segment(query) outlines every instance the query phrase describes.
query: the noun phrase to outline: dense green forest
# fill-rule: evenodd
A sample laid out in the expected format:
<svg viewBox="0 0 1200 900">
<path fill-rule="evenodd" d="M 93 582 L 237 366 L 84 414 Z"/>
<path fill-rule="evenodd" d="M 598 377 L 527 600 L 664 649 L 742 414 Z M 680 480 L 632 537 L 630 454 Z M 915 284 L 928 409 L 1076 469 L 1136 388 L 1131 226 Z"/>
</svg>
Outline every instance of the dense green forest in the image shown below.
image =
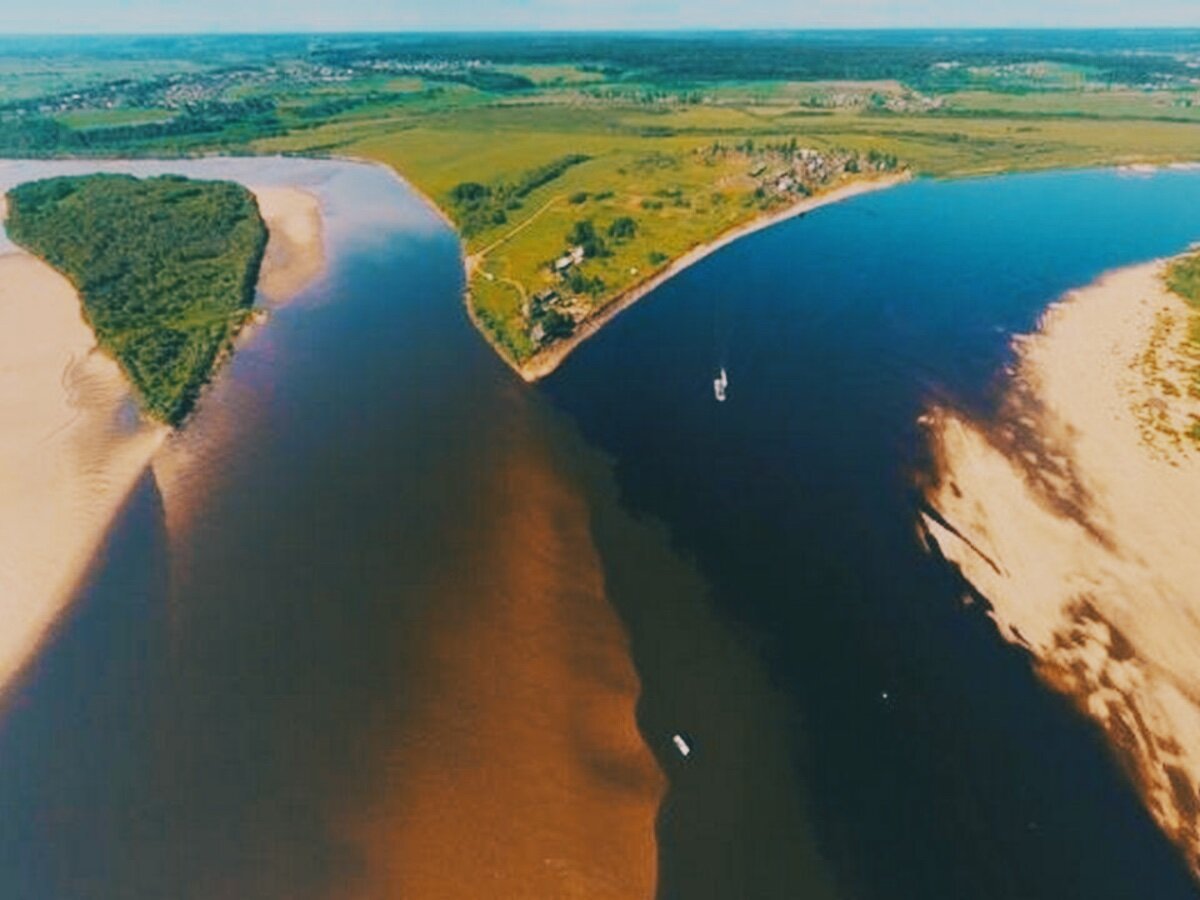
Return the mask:
<svg viewBox="0 0 1200 900">
<path fill-rule="evenodd" d="M 249 315 L 267 234 L 252 193 L 238 185 L 225 182 L 204 182 L 169 176 L 140 180 L 130 176 L 99 174 L 80 177 L 61 177 L 23 184 L 9 192 L 8 232 L 13 239 L 68 276 L 81 293 L 85 311 L 101 345 L 114 355 L 133 383 L 148 413 L 174 426 L 188 414 L 221 353 Z"/>
</svg>

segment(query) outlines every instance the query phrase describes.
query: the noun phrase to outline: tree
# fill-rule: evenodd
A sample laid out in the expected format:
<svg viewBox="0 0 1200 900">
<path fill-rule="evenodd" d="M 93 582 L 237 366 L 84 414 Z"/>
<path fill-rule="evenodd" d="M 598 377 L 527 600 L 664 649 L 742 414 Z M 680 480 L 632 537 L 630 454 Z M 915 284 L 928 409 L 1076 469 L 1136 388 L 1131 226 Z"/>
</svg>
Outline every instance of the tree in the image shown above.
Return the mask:
<svg viewBox="0 0 1200 900">
<path fill-rule="evenodd" d="M 595 226 L 591 220 L 580 220 L 575 222 L 572 228 L 568 233 L 566 237 L 567 242 L 572 245 L 583 245 L 596 238 Z"/>
<path fill-rule="evenodd" d="M 615 240 L 621 241 L 630 239 L 636 234 L 637 228 L 637 223 L 632 217 L 626 216 L 622 216 L 613 221 L 608 230 L 608 236 Z"/>
<path fill-rule="evenodd" d="M 490 194 L 490 190 L 487 186 L 474 182 L 465 182 L 457 185 L 451 190 L 451 198 L 456 204 L 469 205 L 477 203 L 485 198 Z"/>
<path fill-rule="evenodd" d="M 548 309 L 540 319 L 546 342 L 568 337 L 575 331 L 575 321 L 569 316 L 553 309 Z"/>
<path fill-rule="evenodd" d="M 586 258 L 595 258 L 607 256 L 611 253 L 602 238 L 596 233 L 595 226 L 591 220 L 581 220 L 576 222 L 566 237 L 568 244 L 582 247 Z"/>
</svg>

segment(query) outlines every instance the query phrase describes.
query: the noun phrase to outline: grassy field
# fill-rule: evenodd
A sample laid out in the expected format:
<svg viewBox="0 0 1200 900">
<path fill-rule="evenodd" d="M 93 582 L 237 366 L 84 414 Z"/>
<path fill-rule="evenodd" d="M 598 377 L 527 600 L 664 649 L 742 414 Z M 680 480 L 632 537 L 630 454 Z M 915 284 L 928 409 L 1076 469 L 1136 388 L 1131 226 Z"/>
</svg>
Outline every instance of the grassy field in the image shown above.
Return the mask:
<svg viewBox="0 0 1200 900">
<path fill-rule="evenodd" d="M 58 121 L 70 128 L 81 130 L 167 121 L 175 116 L 170 110 L 154 109 L 122 108 L 124 109 L 112 109 L 80 110 L 64 113 L 56 117 Z"/>
<path fill-rule="evenodd" d="M 198 182 L 172 176 L 141 180 L 129 176 L 93 175 L 50 179 L 20 185 L 9 193 L 8 233 L 14 240 L 48 262 L 75 283 L 99 343 L 113 354 L 134 385 L 146 411 L 173 426 L 185 418 L 221 354 L 248 317 L 267 234 L 252 195 L 239 185 L 223 182 Z"/>
<path fill-rule="evenodd" d="M 617 110 L 598 129 L 594 110 L 536 107 L 481 110 L 461 119 L 443 115 L 437 125 L 357 137 L 339 151 L 385 162 L 410 178 L 463 224 L 451 192 L 462 183 L 493 185 L 519 181 L 525 173 L 578 153 L 588 158 L 522 197 L 519 206 L 503 210 L 503 219 L 464 231 L 468 254 L 478 255 L 470 286 L 476 314 L 492 328 L 498 341 L 520 362 L 537 349 L 531 303 L 539 293 L 558 292 L 566 313 L 579 322 L 689 249 L 796 197 L 759 191 L 763 181 L 786 167 L 782 155 L 765 148 L 792 140 L 784 133 L 760 136 L 751 150 L 742 132 L 719 128 L 705 134 L 644 136 L 643 116 L 637 109 Z M 579 223 L 590 223 L 602 245 L 566 278 L 555 275 L 551 264 L 579 243 L 567 238 Z M 685 129 L 703 128 L 687 110 L 679 116 Z M 717 111 L 724 120 L 741 113 Z M 287 143 L 270 143 L 264 149 L 286 147 Z M 828 151 L 833 141 L 820 142 Z"/>
<path fill-rule="evenodd" d="M 431 110 L 374 106 L 300 132 L 255 143 L 258 152 L 331 152 L 383 161 L 411 180 L 463 226 L 451 192 L 464 182 L 489 186 L 519 181 L 526 173 L 576 153 L 589 158 L 527 194 L 498 221 L 464 232 L 467 253 L 479 255 L 469 284 L 476 313 L 514 360 L 521 362 L 540 347 L 532 298 L 549 289 L 570 297 L 562 310 L 579 322 L 687 250 L 774 207 L 785 198 L 755 196 L 762 182 L 749 174 L 765 163 L 769 175 L 784 165 L 761 148 L 789 143 L 830 155 L 846 152 L 890 156 L 920 174 L 949 177 L 1027 169 L 1200 159 L 1200 125 L 1155 118 L 1163 107 L 1135 96 L 1145 117 L 1133 127 L 1122 117 L 1131 114 L 1127 93 L 1041 97 L 971 93 L 954 102 L 993 102 L 1004 114 L 947 115 L 944 109 L 896 112 L 867 103 L 913 102 L 898 83 L 745 84 L 712 86 L 710 100 L 633 102 L 631 88 L 600 98 L 566 87 L 521 97 L 484 99 L 469 91 L 452 100 L 441 96 Z M 566 237 L 578 221 L 590 221 L 601 236 L 624 216 L 635 220 L 633 237 L 606 243 L 609 254 L 583 261 L 575 286 L 554 275 L 550 264 L 571 246 Z M 1096 117 L 1049 115 L 1072 97 Z"/>
<path fill-rule="evenodd" d="M 502 353 L 518 364 L 565 335 L 631 288 L 691 249 L 742 223 L 847 180 L 900 168 L 939 178 L 1035 169 L 1200 160 L 1200 49 L 1179 33 L 971 33 L 967 34 L 685 35 L 420 36 L 185 38 L 69 47 L 60 70 L 46 66 L 47 48 L 37 43 L 6 54 L 0 39 L 0 151 L 10 155 L 156 155 L 218 151 L 354 156 L 386 163 L 420 188 L 458 224 L 471 264 L 470 295 L 474 313 Z M 578 246 L 584 257 L 554 267 Z"/>
</svg>

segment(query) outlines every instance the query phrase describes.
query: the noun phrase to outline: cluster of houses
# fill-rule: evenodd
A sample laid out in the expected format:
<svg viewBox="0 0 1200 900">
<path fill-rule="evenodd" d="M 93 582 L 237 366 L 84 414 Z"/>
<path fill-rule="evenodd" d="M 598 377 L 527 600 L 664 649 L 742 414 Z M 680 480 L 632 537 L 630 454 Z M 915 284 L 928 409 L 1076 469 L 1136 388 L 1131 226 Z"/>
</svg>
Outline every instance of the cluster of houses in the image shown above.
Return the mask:
<svg viewBox="0 0 1200 900">
<path fill-rule="evenodd" d="M 944 98 L 926 95 L 910 90 L 885 89 L 881 90 L 866 90 L 861 89 L 835 90 L 811 95 L 802 101 L 803 105 L 809 108 L 826 109 L 863 109 L 868 108 L 908 113 L 929 111 L 942 108 L 945 102 Z"/>
<path fill-rule="evenodd" d="M 468 60 L 448 59 L 411 60 L 387 58 L 377 58 L 362 62 L 358 68 L 375 72 L 382 72 L 411 75 L 456 73 L 461 71 L 486 68 L 486 64 L 483 60 L 475 59 Z"/>
<path fill-rule="evenodd" d="M 576 323 L 582 320 L 588 313 L 587 305 L 577 297 L 571 296 L 559 289 L 547 288 L 535 294 L 527 301 L 524 311 L 526 321 L 530 323 L 530 338 L 535 346 L 542 344 L 547 337 L 542 321 L 547 313 L 553 312 L 569 318 Z M 562 280 L 568 276 L 571 270 L 581 264 L 585 258 L 584 247 L 576 246 L 568 249 L 564 254 L 553 261 L 549 267 L 552 274 Z"/>
<path fill-rule="evenodd" d="M 527 303 L 524 316 L 530 324 L 530 339 L 535 346 L 541 345 L 548 337 L 545 324 L 548 314 L 556 314 L 569 320 L 573 323 L 577 323 L 587 316 L 588 309 L 580 302 L 579 298 L 567 296 L 552 287 L 536 293 Z"/>
<path fill-rule="evenodd" d="M 346 68 L 300 61 L 278 66 L 237 68 L 210 72 L 173 74 L 141 80 L 119 79 L 82 90 L 38 98 L 29 105 L 41 114 L 56 114 L 78 110 L 153 107 L 178 110 L 197 104 L 220 100 L 230 89 L 269 85 L 282 82 L 290 85 L 341 82 L 350 80 L 354 73 Z"/>
<path fill-rule="evenodd" d="M 784 156 L 781 162 L 771 165 L 760 160 L 754 164 L 748 173 L 758 184 L 760 190 L 769 195 L 806 195 L 848 173 L 882 171 L 894 168 L 896 162 L 888 157 L 862 157 L 858 153 L 847 151 L 824 152 L 809 148 L 800 148 Z"/>
</svg>

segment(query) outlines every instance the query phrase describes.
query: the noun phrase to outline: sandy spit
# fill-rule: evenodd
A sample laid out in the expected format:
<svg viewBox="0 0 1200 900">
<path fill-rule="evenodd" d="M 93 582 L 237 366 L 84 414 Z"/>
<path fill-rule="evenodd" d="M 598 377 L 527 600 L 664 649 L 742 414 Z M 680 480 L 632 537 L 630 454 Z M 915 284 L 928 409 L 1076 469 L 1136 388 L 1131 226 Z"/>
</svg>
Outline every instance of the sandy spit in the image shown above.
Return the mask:
<svg viewBox="0 0 1200 900">
<path fill-rule="evenodd" d="M 281 303 L 296 295 L 324 271 L 326 262 L 320 201 L 308 191 L 292 187 L 260 187 L 252 189 L 269 233 L 268 244 L 260 272 L 259 289 L 263 296 L 272 303 Z"/>
<path fill-rule="evenodd" d="M 0 255 L 0 690 L 23 668 L 69 603 L 114 518 L 167 433 L 167 428 L 139 420 L 127 383 L 114 360 L 98 350 L 92 331 L 82 318 L 79 300 L 71 284 L 47 265 L 22 252 Z"/>
<path fill-rule="evenodd" d="M 1018 363 L 1005 405 L 995 421 L 977 423 L 949 410 L 935 410 L 928 419 L 938 470 L 926 498 L 943 521 L 925 515 L 922 531 L 992 605 L 991 614 L 1004 637 L 1029 649 L 1041 674 L 1103 728 L 1154 818 L 1182 850 L 1200 877 L 1200 451 L 1185 433 L 1200 416 L 1200 399 L 1188 395 L 1188 385 L 1200 362 L 1185 340 L 1189 308 L 1162 285 L 1163 262 L 1155 262 L 1115 272 L 1048 309 L 1038 334 L 1018 341 Z"/>
<path fill-rule="evenodd" d="M 582 324 L 572 336 L 540 351 L 523 363 L 510 365 L 527 382 L 535 382 L 550 374 L 581 344 L 596 334 L 612 319 L 663 284 L 715 252 L 747 236 L 817 209 L 861 195 L 889 188 L 911 179 L 910 172 L 887 177 L 857 180 L 817 196 L 806 198 L 779 211 L 756 219 L 727 231 L 710 242 L 699 245 L 672 262 L 665 268 L 617 297 L 602 310 Z M 476 320 L 468 297 L 467 306 L 473 322 L 486 336 L 489 332 Z M 468 281 L 476 260 L 470 256 L 466 261 Z M 498 350 L 502 358 L 508 361 L 508 355 Z"/>
</svg>

